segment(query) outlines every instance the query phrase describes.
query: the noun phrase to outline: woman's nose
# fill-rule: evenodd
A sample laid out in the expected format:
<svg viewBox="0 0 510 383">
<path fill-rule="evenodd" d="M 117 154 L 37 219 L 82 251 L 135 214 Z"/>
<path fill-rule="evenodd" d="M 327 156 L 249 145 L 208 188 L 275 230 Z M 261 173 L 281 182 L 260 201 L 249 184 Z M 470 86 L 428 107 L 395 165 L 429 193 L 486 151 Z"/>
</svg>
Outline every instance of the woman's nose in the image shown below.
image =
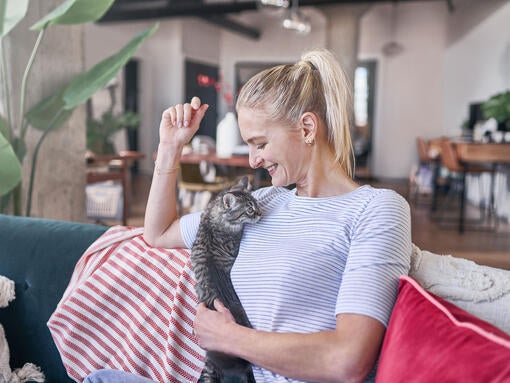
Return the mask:
<svg viewBox="0 0 510 383">
<path fill-rule="evenodd" d="M 261 157 L 253 153 L 250 150 L 249 157 L 249 163 L 251 168 L 255 169 L 261 166 L 262 162 Z"/>
</svg>

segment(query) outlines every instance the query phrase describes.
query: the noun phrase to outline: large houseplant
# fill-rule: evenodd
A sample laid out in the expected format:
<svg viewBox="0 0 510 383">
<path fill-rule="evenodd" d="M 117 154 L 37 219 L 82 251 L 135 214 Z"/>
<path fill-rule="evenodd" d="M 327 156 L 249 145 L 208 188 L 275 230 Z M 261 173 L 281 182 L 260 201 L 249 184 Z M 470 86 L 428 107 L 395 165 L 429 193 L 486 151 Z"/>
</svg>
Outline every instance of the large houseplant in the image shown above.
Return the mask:
<svg viewBox="0 0 510 383">
<path fill-rule="evenodd" d="M 67 121 L 77 107 L 87 101 L 98 90 L 104 87 L 128 61 L 144 41 L 156 31 L 157 24 L 136 36 L 118 52 L 97 64 L 89 70 L 77 76 L 64 86 L 55 90 L 53 94 L 37 103 L 30 110 L 26 111 L 26 92 L 31 68 L 46 31 L 52 25 L 69 25 L 97 21 L 110 8 L 114 0 L 66 0 L 47 15 L 33 25 L 30 29 L 39 33 L 26 67 L 20 87 L 20 121 L 12 121 L 11 112 L 10 91 L 8 87 L 9 70 L 3 50 L 3 38 L 25 17 L 29 4 L 28 0 L 0 0 L 0 68 L 5 117 L 0 115 L 0 183 L 0 212 L 4 211 L 12 199 L 14 214 L 21 215 L 21 166 L 26 153 L 25 137 L 29 127 L 42 132 L 34 150 L 30 167 L 30 176 L 27 193 L 25 214 L 30 216 L 32 196 L 38 153 L 45 138 L 50 132 L 59 128 Z"/>
</svg>

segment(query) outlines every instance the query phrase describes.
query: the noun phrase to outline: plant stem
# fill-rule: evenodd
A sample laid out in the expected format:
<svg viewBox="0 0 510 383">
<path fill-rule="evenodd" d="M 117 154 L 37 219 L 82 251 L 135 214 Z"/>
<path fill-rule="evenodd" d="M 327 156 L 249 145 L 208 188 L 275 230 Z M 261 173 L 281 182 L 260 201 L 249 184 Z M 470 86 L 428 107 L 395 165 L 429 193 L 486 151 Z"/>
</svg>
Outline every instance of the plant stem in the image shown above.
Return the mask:
<svg viewBox="0 0 510 383">
<path fill-rule="evenodd" d="M 41 42 L 45 32 L 46 28 L 45 28 L 40 31 L 34 46 L 25 70 L 22 81 L 21 86 L 20 105 L 19 118 L 20 140 L 24 141 L 27 129 L 27 124 L 24 124 L 24 116 L 25 102 L 26 94 L 27 80 L 35 58 L 36 54 Z"/>
<path fill-rule="evenodd" d="M 35 174 L 37 163 L 38 154 L 42 143 L 46 136 L 51 131 L 55 121 L 59 118 L 63 111 L 59 111 L 52 119 L 48 125 L 48 128 L 44 130 L 36 145 L 32 158 L 30 173 L 29 186 L 27 195 L 26 208 L 26 216 L 30 216 L 31 212 L 31 206 L 33 190 L 33 187 L 35 179 Z"/>
<path fill-rule="evenodd" d="M 17 216 L 21 216 L 22 211 L 21 206 L 22 183 L 21 180 L 17 186 L 16 186 L 12 192 L 13 200 L 13 214 Z"/>
<path fill-rule="evenodd" d="M 8 86 L 7 67 L 7 63 L 6 58 L 4 52 L 4 40 L 0 38 L 0 57 L 1 77 L 3 86 L 3 90 L 4 108 L 6 113 L 7 125 L 8 129 L 7 131 L 8 137 L 6 137 L 9 142 L 12 142 L 11 139 L 13 136 L 11 117 L 10 98 Z"/>
<path fill-rule="evenodd" d="M 2 214 L 6 214 L 7 212 L 7 208 L 10 202 L 12 195 L 11 191 L 10 193 L 7 194 L 1 197 L 0 198 L 0 213 Z"/>
</svg>

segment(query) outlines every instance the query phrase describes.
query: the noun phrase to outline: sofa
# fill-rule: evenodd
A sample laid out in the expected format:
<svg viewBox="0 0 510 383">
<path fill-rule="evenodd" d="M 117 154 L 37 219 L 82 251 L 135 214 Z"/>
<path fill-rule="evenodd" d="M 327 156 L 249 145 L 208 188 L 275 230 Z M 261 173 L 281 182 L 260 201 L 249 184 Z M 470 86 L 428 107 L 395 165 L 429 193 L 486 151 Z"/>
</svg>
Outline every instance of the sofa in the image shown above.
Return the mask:
<svg viewBox="0 0 510 383">
<path fill-rule="evenodd" d="M 471 268 L 468 274 L 479 280 L 477 274 L 500 277 L 498 293 L 489 299 L 498 312 L 497 321 L 509 321 L 510 309 L 510 276 L 506 271 L 484 267 L 435 255 L 415 248 L 413 256 L 411 274 L 424 285 L 428 283 L 427 291 L 412 277 L 403 277 L 400 282 L 400 291 L 381 352 L 376 383 L 458 381 L 503 383 L 510 381 L 510 336 L 507 329 L 499 328 L 481 318 L 488 309 L 484 305 L 482 314 L 471 306 L 464 306 L 477 314 L 471 314 L 453 303 L 463 305 L 466 300 L 463 295 L 445 293 L 450 283 L 437 282 L 440 276 L 453 270 Z M 6 308 L 0 309 L 0 323 L 4 326 L 11 353 L 10 365 L 17 369 L 27 362 L 31 362 L 41 367 L 47 382 L 72 382 L 65 370 L 58 350 L 47 327 L 47 322 L 63 296 L 77 262 L 85 250 L 109 228 L 104 226 L 81 223 L 0 215 L 0 274 L 15 281 L 16 299 Z M 447 297 L 449 301 L 431 293 L 439 285 L 438 294 Z M 465 285 L 466 278 L 462 277 L 459 283 Z M 480 302 L 488 298 L 478 296 Z M 458 292 L 459 287 L 455 285 L 453 290 Z M 488 288 L 482 286 L 484 295 Z"/>
<path fill-rule="evenodd" d="M 63 366 L 60 356 L 46 324 L 50 316 L 55 309 L 66 288 L 76 263 L 88 246 L 106 231 L 107 227 L 98 225 L 44 219 L 17 217 L 6 215 L 0 215 L 0 274 L 14 281 L 16 298 L 9 306 L 0 310 L 0 322 L 4 327 L 11 354 L 10 363 L 13 369 L 22 367 L 25 362 L 31 362 L 41 367 L 47 382 L 72 382 Z"/>
</svg>

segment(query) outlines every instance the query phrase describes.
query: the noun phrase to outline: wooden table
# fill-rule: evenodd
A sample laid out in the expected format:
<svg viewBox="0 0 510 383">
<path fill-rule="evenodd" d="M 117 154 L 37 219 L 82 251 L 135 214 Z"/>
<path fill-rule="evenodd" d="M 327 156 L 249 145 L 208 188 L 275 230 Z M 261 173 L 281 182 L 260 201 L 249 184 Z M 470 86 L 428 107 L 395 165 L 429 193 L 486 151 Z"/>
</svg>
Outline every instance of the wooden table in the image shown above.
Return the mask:
<svg viewBox="0 0 510 383">
<path fill-rule="evenodd" d="M 193 153 L 183 154 L 180 159 L 180 163 L 197 164 L 204 161 L 217 165 L 222 165 L 234 167 L 238 167 L 251 168 L 249 162 L 249 157 L 247 156 L 234 155 L 228 158 L 218 157 L 215 152 L 213 152 L 206 154 L 201 154 Z"/>
<path fill-rule="evenodd" d="M 197 164 L 203 161 L 205 161 L 215 165 L 224 166 L 232 168 L 245 168 L 250 170 L 254 175 L 253 187 L 256 189 L 261 186 L 265 170 L 261 168 L 253 169 L 250 165 L 249 160 L 249 156 L 245 155 L 235 155 L 226 158 L 218 157 L 214 151 L 207 154 L 189 153 L 183 154 L 180 159 L 180 162 L 184 164 Z"/>
<path fill-rule="evenodd" d="M 490 190 L 491 190 L 490 203 L 490 208 L 494 209 L 494 175 L 498 166 L 504 164 L 510 164 L 510 143 L 477 143 L 454 141 L 455 150 L 459 161 L 466 171 L 468 167 L 474 165 L 487 165 L 492 168 L 492 172 Z M 459 225 L 459 232 L 464 232 L 465 216 L 466 188 L 465 181 L 465 175 L 462 180 L 463 183 L 462 190 Z"/>
<path fill-rule="evenodd" d="M 491 164 L 510 164 L 510 143 L 478 143 L 458 142 L 454 142 L 458 158 L 460 162 L 470 164 L 490 163 Z"/>
</svg>

